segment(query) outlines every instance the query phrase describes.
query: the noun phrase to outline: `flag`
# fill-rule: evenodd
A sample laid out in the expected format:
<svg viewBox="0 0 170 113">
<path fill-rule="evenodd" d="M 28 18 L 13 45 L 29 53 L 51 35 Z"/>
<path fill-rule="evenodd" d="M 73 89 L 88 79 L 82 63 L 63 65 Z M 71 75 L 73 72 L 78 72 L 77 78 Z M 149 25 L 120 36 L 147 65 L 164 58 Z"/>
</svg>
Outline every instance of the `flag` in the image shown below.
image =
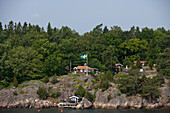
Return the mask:
<svg viewBox="0 0 170 113">
<path fill-rule="evenodd" d="M 87 59 L 87 54 L 84 54 L 83 56 L 82 54 L 80 58 L 83 59 Z"/>
</svg>

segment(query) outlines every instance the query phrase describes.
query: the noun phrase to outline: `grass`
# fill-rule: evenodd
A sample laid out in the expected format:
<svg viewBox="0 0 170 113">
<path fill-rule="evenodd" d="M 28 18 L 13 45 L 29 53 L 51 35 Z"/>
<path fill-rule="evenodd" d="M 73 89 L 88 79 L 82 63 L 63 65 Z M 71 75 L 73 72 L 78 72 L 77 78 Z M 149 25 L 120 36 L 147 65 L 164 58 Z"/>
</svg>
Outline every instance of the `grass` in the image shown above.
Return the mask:
<svg viewBox="0 0 170 113">
<path fill-rule="evenodd" d="M 83 81 L 79 79 L 77 79 L 74 81 L 81 82 L 82 84 Z"/>
<path fill-rule="evenodd" d="M 21 89 L 28 86 L 27 84 L 21 84 L 17 87 L 20 88 L 21 88 Z"/>
<path fill-rule="evenodd" d="M 86 83 L 82 86 L 88 86 L 89 88 L 89 84 L 87 83 Z"/>
<path fill-rule="evenodd" d="M 21 94 L 25 94 L 25 92 L 24 91 L 20 89 L 19 92 Z"/>
<path fill-rule="evenodd" d="M 79 85 L 80 84 L 74 84 L 74 88 L 77 88 Z"/>
</svg>

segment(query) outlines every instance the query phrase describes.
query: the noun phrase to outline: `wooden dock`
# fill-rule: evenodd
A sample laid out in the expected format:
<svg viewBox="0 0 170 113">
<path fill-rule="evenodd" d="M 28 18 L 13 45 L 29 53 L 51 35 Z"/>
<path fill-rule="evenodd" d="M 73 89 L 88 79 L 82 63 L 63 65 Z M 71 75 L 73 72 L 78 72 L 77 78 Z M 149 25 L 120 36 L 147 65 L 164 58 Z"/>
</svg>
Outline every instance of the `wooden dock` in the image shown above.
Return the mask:
<svg viewBox="0 0 170 113">
<path fill-rule="evenodd" d="M 58 106 L 60 108 L 76 108 L 77 104 L 78 103 L 59 103 Z"/>
</svg>

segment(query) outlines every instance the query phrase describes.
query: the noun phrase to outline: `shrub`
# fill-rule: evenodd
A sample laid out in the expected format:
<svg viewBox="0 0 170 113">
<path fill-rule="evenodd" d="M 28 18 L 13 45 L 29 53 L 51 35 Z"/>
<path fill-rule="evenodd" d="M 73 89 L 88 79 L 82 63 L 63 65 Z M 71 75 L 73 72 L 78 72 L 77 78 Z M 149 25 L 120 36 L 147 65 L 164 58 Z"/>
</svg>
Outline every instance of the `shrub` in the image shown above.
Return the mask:
<svg viewBox="0 0 170 113">
<path fill-rule="evenodd" d="M 18 82 L 15 76 L 14 75 L 13 85 L 16 87 L 18 87 Z"/>
<path fill-rule="evenodd" d="M 84 88 L 80 85 L 79 86 L 76 92 L 75 93 L 76 97 L 78 95 L 82 97 L 84 97 L 84 96 L 86 92 Z"/>
<path fill-rule="evenodd" d="M 55 92 L 51 91 L 50 93 L 49 91 L 49 96 L 55 98 L 57 98 L 61 96 L 61 92 Z"/>
<path fill-rule="evenodd" d="M 149 66 L 152 71 L 153 64 L 152 59 L 150 59 L 149 62 Z"/>
<path fill-rule="evenodd" d="M 136 67 L 140 69 L 142 68 L 142 66 L 140 62 L 140 59 L 138 59 L 137 62 Z"/>
<path fill-rule="evenodd" d="M 52 84 L 55 84 L 59 82 L 57 79 L 57 76 L 53 76 L 52 80 L 51 81 Z"/>
<path fill-rule="evenodd" d="M 109 88 L 109 84 L 108 80 L 104 80 L 106 81 L 102 81 L 100 85 L 100 87 L 102 90 L 103 91 L 107 90 Z"/>
<path fill-rule="evenodd" d="M 91 93 L 87 91 L 85 94 L 85 98 L 92 102 L 94 101 L 94 97 Z"/>
<path fill-rule="evenodd" d="M 96 90 L 101 86 L 99 84 L 95 86 L 92 88 Z"/>
<path fill-rule="evenodd" d="M 134 69 L 130 70 L 129 74 L 132 76 L 137 75 L 138 75 L 139 71 L 139 69 Z"/>
<path fill-rule="evenodd" d="M 17 91 L 14 91 L 13 93 L 14 95 L 18 95 Z"/>
<path fill-rule="evenodd" d="M 47 83 L 49 82 L 49 80 L 48 76 L 46 76 L 42 79 L 41 80 L 42 82 Z"/>
<path fill-rule="evenodd" d="M 112 99 L 111 94 L 110 94 L 107 96 L 108 102 Z"/>
<path fill-rule="evenodd" d="M 48 98 L 48 95 L 45 87 L 43 86 L 44 87 L 39 87 L 39 90 L 38 88 L 37 93 L 39 97 L 39 99 L 43 99 L 44 100 Z"/>
<path fill-rule="evenodd" d="M 107 71 L 105 75 L 106 79 L 106 80 L 111 81 L 113 81 L 113 76 L 110 70 L 108 71 Z"/>
</svg>

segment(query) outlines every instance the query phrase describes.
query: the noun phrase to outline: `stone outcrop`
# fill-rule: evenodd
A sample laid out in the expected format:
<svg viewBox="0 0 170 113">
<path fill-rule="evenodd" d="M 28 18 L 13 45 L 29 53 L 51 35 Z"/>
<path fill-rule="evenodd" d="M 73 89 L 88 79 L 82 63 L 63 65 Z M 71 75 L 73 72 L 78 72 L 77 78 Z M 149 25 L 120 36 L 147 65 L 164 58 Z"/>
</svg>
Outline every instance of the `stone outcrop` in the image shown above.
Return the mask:
<svg viewBox="0 0 170 113">
<path fill-rule="evenodd" d="M 87 109 L 92 107 L 92 103 L 85 98 L 83 98 L 81 102 L 76 106 L 76 109 Z"/>
<path fill-rule="evenodd" d="M 163 107 L 166 108 L 170 108 L 170 102 L 169 104 L 167 100 L 165 103 L 162 103 L 163 100 L 158 101 L 160 102 L 154 103 L 148 103 L 147 100 L 143 99 L 142 98 L 140 95 L 136 96 L 131 96 L 127 97 L 126 94 L 122 94 L 115 88 L 111 88 L 107 90 L 103 92 L 102 93 L 99 89 L 96 93 L 96 98 L 94 103 L 93 104 L 94 108 L 111 109 L 128 109 L 126 108 L 133 109 L 140 109 L 142 108 L 151 109 Z"/>
</svg>

